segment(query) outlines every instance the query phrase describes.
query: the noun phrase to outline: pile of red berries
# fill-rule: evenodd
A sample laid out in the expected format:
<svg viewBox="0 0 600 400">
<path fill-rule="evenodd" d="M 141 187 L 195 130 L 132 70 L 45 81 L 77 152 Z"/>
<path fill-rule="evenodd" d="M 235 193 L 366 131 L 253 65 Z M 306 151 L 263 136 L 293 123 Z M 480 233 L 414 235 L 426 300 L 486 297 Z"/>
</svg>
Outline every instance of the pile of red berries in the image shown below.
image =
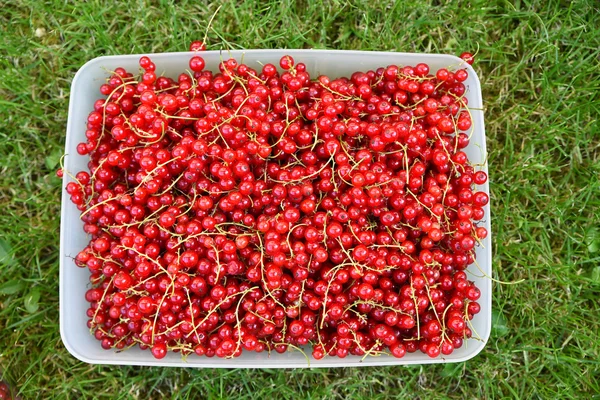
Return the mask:
<svg viewBox="0 0 600 400">
<path fill-rule="evenodd" d="M 475 187 L 486 183 L 487 175 L 470 164 L 466 154 L 472 122 L 465 95 L 466 69 L 431 71 L 428 65 L 382 67 L 374 71 L 356 72 L 347 78 L 311 77 L 305 65 L 289 56 L 281 57 L 279 68 L 267 63 L 258 71 L 231 58 L 220 63 L 216 73 L 208 70 L 199 52 L 189 60 L 189 72 L 172 79 L 158 74 L 151 58 L 141 57 L 137 76 L 118 67 L 100 88 L 101 95 L 87 119 L 86 142 L 78 144 L 77 153 L 89 156 L 88 171 L 79 171 L 66 188 L 78 210 L 91 241 L 75 258 L 76 265 L 89 268 L 92 288 L 87 291 L 89 327 L 104 349 L 148 348 L 159 360 L 169 352 L 235 358 L 244 352 L 311 348 L 312 357 L 387 354 L 397 357 L 419 350 L 433 357 L 449 354 L 473 334 L 468 323 L 480 310 L 480 292 L 463 270 L 474 261 L 476 245 L 488 232 L 476 223 L 483 218 L 488 195 Z M 462 57 L 472 63 L 471 54 Z"/>
</svg>

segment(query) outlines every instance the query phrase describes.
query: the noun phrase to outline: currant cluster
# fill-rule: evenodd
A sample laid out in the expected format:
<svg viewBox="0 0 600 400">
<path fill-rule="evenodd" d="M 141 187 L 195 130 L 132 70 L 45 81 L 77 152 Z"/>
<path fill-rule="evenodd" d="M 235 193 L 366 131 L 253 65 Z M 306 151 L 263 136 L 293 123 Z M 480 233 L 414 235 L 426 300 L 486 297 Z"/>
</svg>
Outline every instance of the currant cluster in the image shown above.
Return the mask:
<svg viewBox="0 0 600 400">
<path fill-rule="evenodd" d="M 105 349 L 148 348 L 157 359 L 170 352 L 234 358 L 246 351 L 277 351 L 311 348 L 312 357 L 387 354 L 397 357 L 419 350 L 433 357 L 449 354 L 473 334 L 468 323 L 480 310 L 480 292 L 463 270 L 475 260 L 475 248 L 488 232 L 477 224 L 483 217 L 488 195 L 475 187 L 486 183 L 487 175 L 470 164 L 466 154 L 472 122 L 465 94 L 466 69 L 431 71 L 428 65 L 382 67 L 343 78 L 311 77 L 304 64 L 284 55 L 278 66 L 266 64 L 258 71 L 231 58 L 218 64 L 218 72 L 208 71 L 199 51 L 189 59 L 189 71 L 174 79 L 159 75 L 151 58 L 141 57 L 138 76 L 118 67 L 100 88 L 101 95 L 87 119 L 86 142 L 78 144 L 77 153 L 89 156 L 88 171 L 78 172 L 66 187 L 71 200 L 80 210 L 85 232 L 92 238 L 76 257 L 76 265 L 89 268 L 91 287 L 86 294 L 90 330 Z M 462 57 L 472 63 L 471 54 Z"/>
<path fill-rule="evenodd" d="M 13 399 L 10 388 L 6 382 L 2 381 L 0 381 L 0 400 L 4 399 L 9 400 Z"/>
</svg>

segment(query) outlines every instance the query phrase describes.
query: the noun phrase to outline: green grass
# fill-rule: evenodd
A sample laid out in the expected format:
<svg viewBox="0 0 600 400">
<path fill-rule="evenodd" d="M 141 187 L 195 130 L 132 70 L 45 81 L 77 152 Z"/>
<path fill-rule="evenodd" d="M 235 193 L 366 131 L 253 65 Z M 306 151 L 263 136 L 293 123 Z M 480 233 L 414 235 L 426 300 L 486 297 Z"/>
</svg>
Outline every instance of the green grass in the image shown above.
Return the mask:
<svg viewBox="0 0 600 400">
<path fill-rule="evenodd" d="M 71 79 L 79 67 L 91 58 L 102 55 L 185 50 L 191 40 L 203 38 L 208 20 L 218 5 L 176 0 L 113 2 L 91 0 L 84 3 L 53 0 L 26 1 L 7 0 L 0 10 L 0 348 L 1 377 L 20 390 L 22 398 L 311 398 L 600 398 L 600 129 L 600 24 L 597 1 L 418 1 L 413 5 L 390 1 L 272 1 L 224 2 L 209 32 L 209 49 L 234 48 L 317 48 L 452 53 L 480 49 L 475 66 L 482 80 L 492 193 L 494 277 L 504 281 L 525 280 L 518 285 L 494 285 L 494 328 L 486 350 L 468 363 L 431 366 L 280 371 L 272 370 L 206 370 L 92 366 L 77 362 L 61 345 L 58 323 L 58 244 L 60 183 L 53 173 L 63 148 Z"/>
</svg>

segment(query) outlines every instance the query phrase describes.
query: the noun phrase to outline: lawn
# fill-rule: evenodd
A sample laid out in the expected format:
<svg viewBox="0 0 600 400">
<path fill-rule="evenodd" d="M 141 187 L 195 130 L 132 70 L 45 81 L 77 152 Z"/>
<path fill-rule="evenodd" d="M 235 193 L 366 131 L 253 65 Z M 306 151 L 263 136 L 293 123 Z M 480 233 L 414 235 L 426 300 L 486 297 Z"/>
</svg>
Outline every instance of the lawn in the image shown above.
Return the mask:
<svg viewBox="0 0 600 400">
<path fill-rule="evenodd" d="M 600 21 L 597 1 L 420 1 L 410 5 L 397 1 L 230 1 L 224 2 L 208 33 L 208 48 L 322 48 L 459 54 L 463 51 L 478 51 L 475 66 L 482 82 L 488 143 L 492 209 L 494 279 L 521 284 L 493 284 L 494 327 L 485 351 L 466 363 L 430 366 L 300 370 L 207 370 L 93 366 L 76 361 L 61 344 L 58 321 L 58 236 L 61 182 L 53 173 L 63 151 L 70 85 L 75 72 L 89 59 L 103 55 L 184 51 L 192 40 L 203 38 L 217 4 L 175 0 L 116 2 L 92 0 L 86 2 L 4 0 L 0 14 L 0 376 L 20 391 L 22 399 L 99 398 L 115 399 L 178 398 L 447 398 L 600 398 L 600 128 Z"/>
</svg>

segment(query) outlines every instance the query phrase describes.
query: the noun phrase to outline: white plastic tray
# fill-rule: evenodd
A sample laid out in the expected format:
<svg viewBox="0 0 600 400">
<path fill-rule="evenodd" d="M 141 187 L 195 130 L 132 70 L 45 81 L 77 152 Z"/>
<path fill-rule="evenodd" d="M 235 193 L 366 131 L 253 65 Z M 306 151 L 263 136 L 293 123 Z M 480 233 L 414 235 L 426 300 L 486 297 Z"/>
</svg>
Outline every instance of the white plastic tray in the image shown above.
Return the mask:
<svg viewBox="0 0 600 400">
<path fill-rule="evenodd" d="M 89 272 L 76 266 L 72 259 L 90 240 L 83 231 L 83 224 L 79 218 L 79 212 L 70 201 L 65 188 L 70 179 L 66 173 L 63 181 L 60 242 L 60 330 L 62 341 L 71 354 L 82 361 L 93 364 L 143 365 L 222 368 L 293 368 L 309 366 L 304 355 L 297 351 L 278 354 L 244 352 L 241 357 L 233 359 L 208 358 L 191 355 L 184 361 L 179 353 L 170 353 L 163 359 L 157 360 L 147 351 L 134 348 L 121 352 L 103 350 L 86 326 L 86 310 L 89 306 L 84 296 L 89 284 Z M 282 55 L 289 54 L 298 62 L 304 62 L 313 78 L 323 73 L 331 77 L 348 76 L 359 69 L 363 71 L 389 65 L 415 65 L 420 62 L 428 63 L 433 73 L 443 67 L 455 67 L 461 64 L 461 59 L 450 55 L 380 52 L 315 50 L 238 50 L 201 52 L 209 69 L 216 70 L 219 60 L 233 57 L 259 70 L 264 63 L 277 64 Z M 138 61 L 141 55 L 121 55 L 95 58 L 79 69 L 72 82 L 65 150 L 64 166 L 67 171 L 74 172 L 86 169 L 87 157 L 77 155 L 76 147 L 79 142 L 85 141 L 86 119 L 99 95 L 99 88 L 111 70 L 121 66 L 130 71 L 138 71 Z M 329 357 L 319 360 L 310 359 L 310 367 L 338 367 L 436 363 L 465 361 L 477 355 L 484 347 L 489 337 L 491 328 L 491 282 L 474 266 L 469 266 L 470 279 L 475 281 L 482 294 L 480 299 L 481 311 L 473 320 L 474 338 L 465 341 L 462 348 L 456 350 L 450 355 L 433 359 L 418 351 L 399 359 L 389 356 L 366 357 L 350 356 L 345 358 Z M 460 66 L 468 70 L 469 76 L 465 84 L 467 88 L 466 94 L 472 111 L 474 131 L 467 153 L 473 163 L 486 163 L 486 145 L 480 82 L 474 70 L 465 63 Z M 149 54 L 156 64 L 158 72 L 174 78 L 188 68 L 188 62 L 193 52 Z M 476 253 L 479 266 L 489 277 L 492 273 L 490 211 L 489 203 L 485 208 L 485 226 L 489 233 Z M 488 183 L 479 189 L 489 194 Z M 487 172 L 487 163 L 482 169 Z"/>
</svg>

